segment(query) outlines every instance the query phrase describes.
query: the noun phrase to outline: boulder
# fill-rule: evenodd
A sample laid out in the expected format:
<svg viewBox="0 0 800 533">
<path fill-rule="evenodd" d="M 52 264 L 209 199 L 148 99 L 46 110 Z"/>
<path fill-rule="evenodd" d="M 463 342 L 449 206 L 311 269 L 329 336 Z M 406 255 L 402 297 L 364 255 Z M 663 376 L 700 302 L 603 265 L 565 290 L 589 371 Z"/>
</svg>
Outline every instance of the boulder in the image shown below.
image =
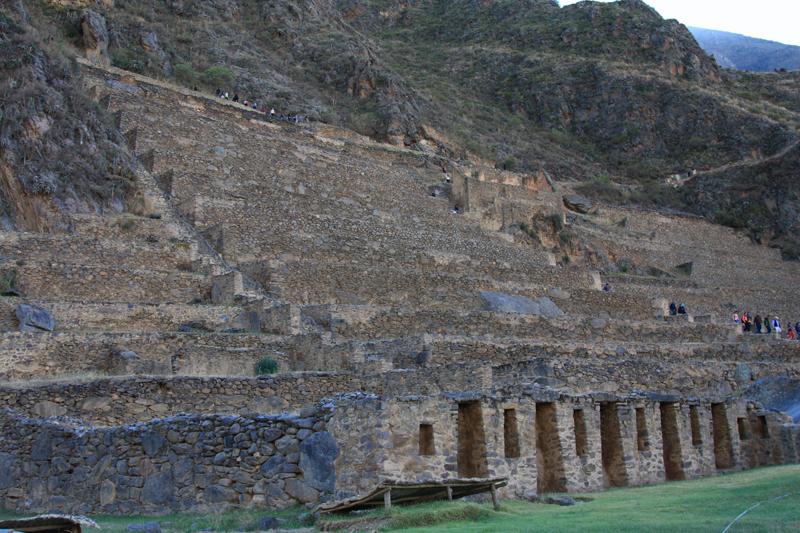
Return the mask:
<svg viewBox="0 0 800 533">
<path fill-rule="evenodd" d="M 766 409 L 782 412 L 792 417 L 795 423 L 800 422 L 800 380 L 785 376 L 771 376 L 769 377 L 761 378 L 751 384 L 744 392 L 745 397 L 760 404 Z"/>
<path fill-rule="evenodd" d="M 144 50 L 148 55 L 148 62 L 154 63 L 166 75 L 170 76 L 174 73 L 173 68 L 168 55 L 159 45 L 156 33 L 152 31 L 143 31 L 140 35 L 140 44 Z"/>
<path fill-rule="evenodd" d="M 494 312 L 553 317 L 559 317 L 565 314 L 561 311 L 551 299 L 547 297 L 542 297 L 535 299 L 517 295 L 512 295 L 488 291 L 481 291 L 480 295 L 483 301 L 483 308 L 488 311 Z"/>
<path fill-rule="evenodd" d="M 39 332 L 48 331 L 52 332 L 55 328 L 56 324 L 55 320 L 51 313 L 45 309 L 37 306 L 26 304 L 19 304 L 16 308 L 16 316 L 19 322 L 19 330 L 22 332 Z"/>
<path fill-rule="evenodd" d="M 234 502 L 238 500 L 238 494 L 234 489 L 219 485 L 211 485 L 205 490 L 204 499 L 206 503 L 217 503 Z"/>
<path fill-rule="evenodd" d="M 322 431 L 314 434 L 302 441 L 300 445 L 300 456 L 299 465 L 303 472 L 305 481 L 312 487 L 318 490 L 326 492 L 332 492 L 335 486 L 336 474 L 334 462 L 339 453 L 338 447 L 335 439 L 328 431 Z"/>
<path fill-rule="evenodd" d="M 111 409 L 111 397 L 87 397 L 78 404 L 79 408 L 84 411 L 98 411 L 105 412 Z"/>
<path fill-rule="evenodd" d="M 563 506 L 570 506 L 575 505 L 576 501 L 572 497 L 566 496 L 552 496 L 545 498 L 544 503 L 549 504 Z"/>
<path fill-rule="evenodd" d="M 277 454 L 273 456 L 261 465 L 260 471 L 262 475 L 266 478 L 270 478 L 282 472 L 282 468 L 286 462 L 282 455 Z"/>
<path fill-rule="evenodd" d="M 106 479 L 101 483 L 99 491 L 99 499 L 102 506 L 110 505 L 115 501 L 116 497 L 116 487 L 114 483 L 110 480 Z"/>
<path fill-rule="evenodd" d="M 66 408 L 62 405 L 47 400 L 43 400 L 33 405 L 32 412 L 41 418 L 64 416 L 66 413 Z"/>
<path fill-rule="evenodd" d="M 265 530 L 276 529 L 280 527 L 284 520 L 274 517 L 270 516 L 266 516 L 260 518 L 257 525 L 259 530 Z"/>
<path fill-rule="evenodd" d="M 8 489 L 14 487 L 17 482 L 18 474 L 19 461 L 16 455 L 8 453 L 0 453 L 0 490 Z"/>
<path fill-rule="evenodd" d="M 141 497 L 143 503 L 151 504 L 161 508 L 166 507 L 174 500 L 174 483 L 171 471 L 167 470 L 153 474 L 147 477 L 142 490 Z"/>
<path fill-rule="evenodd" d="M 564 195 L 562 199 L 565 207 L 572 211 L 583 214 L 590 214 L 596 212 L 597 209 L 591 200 L 583 196 L 575 194 L 568 195 Z"/>
<path fill-rule="evenodd" d="M 163 435 L 156 433 L 143 433 L 141 436 L 142 447 L 148 456 L 156 456 L 166 444 L 166 440 Z"/>
<path fill-rule="evenodd" d="M 290 478 L 285 481 L 285 492 L 290 496 L 296 499 L 302 503 L 316 503 L 319 499 L 319 492 L 303 481 L 296 478 Z"/>
<path fill-rule="evenodd" d="M 105 18 L 99 13 L 95 11 L 87 9 L 82 12 L 80 20 L 80 25 L 85 53 L 88 59 L 98 64 L 106 66 L 110 66 L 111 62 L 108 52 L 109 38 Z"/>
<path fill-rule="evenodd" d="M 567 291 L 560 288 L 555 287 L 548 290 L 548 295 L 552 298 L 558 300 L 568 300 L 571 298 L 571 294 Z"/>
<path fill-rule="evenodd" d="M 30 458 L 34 461 L 49 461 L 52 459 L 53 439 L 49 431 L 41 431 L 37 434 L 31 447 Z"/>
</svg>

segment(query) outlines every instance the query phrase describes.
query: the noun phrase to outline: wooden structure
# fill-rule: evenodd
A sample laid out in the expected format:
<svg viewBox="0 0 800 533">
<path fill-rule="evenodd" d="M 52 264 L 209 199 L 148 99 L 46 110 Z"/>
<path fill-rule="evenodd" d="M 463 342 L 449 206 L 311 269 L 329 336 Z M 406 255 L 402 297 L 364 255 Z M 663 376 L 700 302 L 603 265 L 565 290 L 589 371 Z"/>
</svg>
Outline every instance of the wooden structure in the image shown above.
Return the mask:
<svg viewBox="0 0 800 533">
<path fill-rule="evenodd" d="M 393 504 L 419 503 L 437 500 L 453 500 L 480 493 L 490 492 L 495 510 L 499 509 L 499 501 L 496 490 L 507 485 L 507 478 L 483 479 L 461 479 L 421 482 L 408 482 L 392 480 L 385 480 L 368 494 L 347 499 L 323 504 L 316 509 L 321 513 L 336 513 L 367 509 L 382 506 L 390 510 Z"/>
<path fill-rule="evenodd" d="M 0 521 L 0 532 L 7 531 L 27 533 L 81 533 L 83 527 L 100 529 L 97 523 L 86 517 L 80 516 L 53 514 L 45 514 L 32 517 Z"/>
</svg>

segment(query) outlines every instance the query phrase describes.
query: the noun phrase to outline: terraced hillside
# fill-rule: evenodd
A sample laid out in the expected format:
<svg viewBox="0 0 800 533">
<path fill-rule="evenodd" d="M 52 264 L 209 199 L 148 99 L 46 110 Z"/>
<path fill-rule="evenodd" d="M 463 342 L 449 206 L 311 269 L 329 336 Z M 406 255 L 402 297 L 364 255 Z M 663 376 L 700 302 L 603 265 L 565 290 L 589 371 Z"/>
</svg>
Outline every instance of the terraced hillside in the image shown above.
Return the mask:
<svg viewBox="0 0 800 533">
<path fill-rule="evenodd" d="M 800 278 L 800 266 L 732 231 L 699 219 L 602 206 L 582 214 L 563 207 L 574 183 L 496 169 L 385 144 L 325 124 L 276 122 L 246 107 L 124 71 L 80 63 L 86 91 L 114 116 L 139 164 L 137 178 L 148 210 L 140 215 L 71 215 L 69 231 L 58 233 L 3 232 L 0 236 L 5 287 L 0 348 L 1 399 L 0 498 L 9 509 L 127 513 L 311 504 L 368 490 L 385 478 L 413 480 L 507 477 L 510 497 L 527 491 L 581 491 L 708 475 L 718 471 L 798 461 L 800 430 L 791 418 L 747 399 L 753 383 L 800 377 L 800 344 L 778 335 L 743 334 L 729 319 L 735 309 L 792 318 L 800 307 L 794 292 L 782 289 Z M 277 374 L 256 376 L 257 364 L 268 356 L 277 363 Z M 54 328 L 19 311 L 27 305 L 54 319 Z M 690 315 L 668 316 L 671 301 L 686 303 Z M 33 326 L 20 332 L 20 320 Z"/>
</svg>

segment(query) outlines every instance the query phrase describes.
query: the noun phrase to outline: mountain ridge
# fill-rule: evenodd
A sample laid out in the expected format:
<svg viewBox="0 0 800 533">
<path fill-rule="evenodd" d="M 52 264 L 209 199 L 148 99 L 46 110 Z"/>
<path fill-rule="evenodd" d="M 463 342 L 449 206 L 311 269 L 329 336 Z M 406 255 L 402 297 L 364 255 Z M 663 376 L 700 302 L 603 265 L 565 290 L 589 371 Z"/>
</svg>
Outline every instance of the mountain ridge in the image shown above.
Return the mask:
<svg viewBox="0 0 800 533">
<path fill-rule="evenodd" d="M 762 72 L 769 72 L 777 69 L 796 70 L 800 69 L 800 46 L 792 45 L 764 39 L 752 37 L 736 33 L 697 27 L 689 27 L 689 29 L 704 49 L 713 56 L 722 67 L 740 70 Z"/>
<path fill-rule="evenodd" d="M 771 156 L 797 140 L 800 129 L 799 79 L 792 73 L 753 75 L 720 69 L 682 23 L 663 19 L 642 0 L 623 0 L 612 3 L 585 2 L 560 8 L 553 0 L 503 0 L 489 3 L 477 0 L 299 0 L 279 1 L 231 0 L 136 3 L 91 3 L 61 0 L 20 0 L 15 4 L 27 6 L 28 18 L 40 39 L 57 43 L 69 54 L 87 55 L 120 68 L 210 92 L 220 87 L 283 112 L 303 114 L 315 120 L 350 129 L 373 139 L 457 160 L 475 160 L 504 169 L 548 173 L 561 180 L 619 184 L 636 192 L 628 201 L 661 205 L 672 193 L 661 180 L 690 168 L 713 169 L 740 161 Z M 775 223 L 775 228 L 792 228 L 800 222 L 793 218 Z M 714 220 L 728 220 L 712 211 L 700 213 Z M 692 211 L 679 197 L 677 209 Z M 760 214 L 752 223 L 764 226 Z"/>
</svg>

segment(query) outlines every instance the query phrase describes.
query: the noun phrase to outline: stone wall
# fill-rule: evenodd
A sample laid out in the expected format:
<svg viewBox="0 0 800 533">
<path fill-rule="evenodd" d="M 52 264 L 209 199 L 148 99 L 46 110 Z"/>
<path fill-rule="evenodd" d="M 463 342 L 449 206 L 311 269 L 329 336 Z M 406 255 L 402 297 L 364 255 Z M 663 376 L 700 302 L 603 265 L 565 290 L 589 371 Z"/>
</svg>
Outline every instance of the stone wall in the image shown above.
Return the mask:
<svg viewBox="0 0 800 533">
<path fill-rule="evenodd" d="M 54 299 L 79 302 L 85 301 L 153 303 L 189 303 L 195 301 L 206 301 L 210 298 L 211 284 L 210 278 L 204 275 L 176 270 L 171 272 L 118 267 L 113 265 L 99 266 L 64 263 L 26 261 L 23 267 L 17 267 L 18 288 L 25 297 L 36 299 Z"/>
<path fill-rule="evenodd" d="M 6 379 L 37 379 L 69 376 L 137 374 L 232 375 L 253 375 L 257 361 L 266 355 L 276 360 L 282 369 L 290 368 L 287 352 L 291 353 L 293 342 L 284 338 L 265 335 L 238 333 L 85 333 L 67 332 L 63 333 L 5 333 L 0 339 L 0 350 L 3 354 L 0 364 L 0 376 Z"/>
<path fill-rule="evenodd" d="M 492 389 L 491 369 L 487 367 L 475 368 L 452 367 L 433 370 L 394 370 L 372 374 L 359 374 L 344 372 L 323 372 L 291 373 L 255 378 L 215 377 L 137 377 L 97 379 L 80 383 L 53 383 L 34 386 L 0 387 L 0 403 L 29 416 L 65 416 L 96 425 L 115 425 L 186 413 L 216 413 L 237 414 L 297 411 L 322 399 L 346 391 L 362 391 L 390 396 L 413 394 L 435 394 L 448 391 Z"/>
<path fill-rule="evenodd" d="M 387 399 L 361 398 L 341 402 L 329 426 L 343 450 L 336 467 L 345 470 L 352 464 L 367 460 L 378 467 L 378 477 L 410 481 L 470 477 L 458 455 L 468 453 L 488 477 L 509 477 L 508 494 L 519 498 L 527 492 L 593 491 L 614 486 L 632 486 L 705 476 L 720 471 L 793 461 L 800 441 L 800 427 L 775 414 L 763 412 L 736 401 L 723 402 L 727 427 L 715 432 L 710 403 L 677 397 L 658 398 L 602 396 L 569 397 L 545 391 L 523 393 L 516 387 L 501 394 L 485 395 L 467 394 Z M 737 431 L 737 419 L 750 416 L 766 422 L 768 432 L 742 440 Z M 347 496 L 364 490 L 367 483 L 352 475 L 337 479 L 336 496 Z M 459 411 L 464 404 L 478 402 L 479 419 L 469 422 L 476 427 L 466 428 Z M 370 412 L 370 418 L 355 435 L 351 433 L 359 408 Z M 717 466 L 716 449 L 725 444 L 731 463 Z M 421 446 L 421 425 L 432 426 L 433 440 Z M 507 447 L 505 438 L 513 437 L 516 446 Z M 726 443 L 716 443 L 725 435 Z"/>
<path fill-rule="evenodd" d="M 307 411 L 304 417 L 258 416 L 185 415 L 139 424 L 99 429 L 25 418 L 5 409 L 0 415 L 0 501 L 6 509 L 23 512 L 42 512 L 54 509 L 69 513 L 158 514 L 168 511 L 217 512 L 230 507 L 284 507 L 301 503 L 315 503 L 330 496 L 335 480 L 333 462 L 338 452 L 337 444 L 325 429 L 329 412 Z"/>
<path fill-rule="evenodd" d="M 95 303 L 77 303 L 42 301 L 6 297 L 0 300 L 0 329 L 7 331 L 18 331 L 18 321 L 15 315 L 16 306 L 21 303 L 33 304 L 48 310 L 56 320 L 57 325 L 56 330 L 60 332 L 93 332 L 116 331 L 139 332 L 179 332 L 182 326 L 213 331 L 241 327 L 242 323 L 240 319 L 243 312 L 240 307 L 226 306 L 171 304 Z"/>
<path fill-rule="evenodd" d="M 310 322 L 342 337 L 381 338 L 428 333 L 435 334 L 456 334 L 480 337 L 512 337 L 545 339 L 551 341 L 570 341 L 600 339 L 612 339 L 620 341 L 644 341 L 654 343 L 726 342 L 738 339 L 738 329 L 732 324 L 701 324 L 689 323 L 673 324 L 654 319 L 639 321 L 591 318 L 587 316 L 571 316 L 559 318 L 504 314 L 477 311 L 468 313 L 445 309 L 421 309 L 362 306 L 308 306 L 300 309 L 303 318 L 309 318 Z"/>
</svg>

